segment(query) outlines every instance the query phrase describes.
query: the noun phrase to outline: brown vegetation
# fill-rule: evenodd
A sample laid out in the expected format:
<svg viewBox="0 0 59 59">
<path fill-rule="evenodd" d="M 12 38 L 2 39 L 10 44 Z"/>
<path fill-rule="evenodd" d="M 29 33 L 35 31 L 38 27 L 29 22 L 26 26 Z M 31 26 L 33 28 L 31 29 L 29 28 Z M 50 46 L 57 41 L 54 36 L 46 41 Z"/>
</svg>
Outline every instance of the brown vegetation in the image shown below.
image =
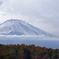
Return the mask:
<svg viewBox="0 0 59 59">
<path fill-rule="evenodd" d="M 0 59 L 59 59 L 59 49 L 52 49 L 50 48 L 48 49 L 44 47 L 41 47 L 33 45 L 24 45 L 26 44 L 18 45 L 20 44 L 16 45 L 4 45 L 0 44 Z"/>
</svg>

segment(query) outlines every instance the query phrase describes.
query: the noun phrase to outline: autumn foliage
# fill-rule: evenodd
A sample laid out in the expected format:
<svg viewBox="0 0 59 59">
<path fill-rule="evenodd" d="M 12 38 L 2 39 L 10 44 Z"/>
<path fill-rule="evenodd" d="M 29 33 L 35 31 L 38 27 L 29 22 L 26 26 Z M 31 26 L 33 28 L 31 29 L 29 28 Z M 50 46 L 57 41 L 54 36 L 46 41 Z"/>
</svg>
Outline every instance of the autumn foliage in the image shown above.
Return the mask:
<svg viewBox="0 0 59 59">
<path fill-rule="evenodd" d="M 0 44 L 0 59 L 59 59 L 59 49 L 53 49 L 49 48 L 48 50 L 48 48 L 36 46 L 32 44 L 33 45 L 27 45 L 23 44 L 19 45 L 20 44 L 16 45 L 6 45 Z"/>
</svg>

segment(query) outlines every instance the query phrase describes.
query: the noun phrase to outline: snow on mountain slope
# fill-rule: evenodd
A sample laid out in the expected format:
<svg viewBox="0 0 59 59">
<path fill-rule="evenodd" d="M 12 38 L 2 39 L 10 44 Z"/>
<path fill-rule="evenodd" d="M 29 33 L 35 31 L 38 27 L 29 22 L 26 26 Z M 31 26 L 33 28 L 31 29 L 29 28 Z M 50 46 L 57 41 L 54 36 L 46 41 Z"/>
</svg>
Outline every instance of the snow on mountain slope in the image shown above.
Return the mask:
<svg viewBox="0 0 59 59">
<path fill-rule="evenodd" d="M 37 28 L 36 27 L 29 24 L 24 21 L 16 19 L 11 19 L 4 22 L 5 23 L 0 24 L 0 35 L 41 35 L 52 36 L 54 36 L 49 33 Z"/>
</svg>

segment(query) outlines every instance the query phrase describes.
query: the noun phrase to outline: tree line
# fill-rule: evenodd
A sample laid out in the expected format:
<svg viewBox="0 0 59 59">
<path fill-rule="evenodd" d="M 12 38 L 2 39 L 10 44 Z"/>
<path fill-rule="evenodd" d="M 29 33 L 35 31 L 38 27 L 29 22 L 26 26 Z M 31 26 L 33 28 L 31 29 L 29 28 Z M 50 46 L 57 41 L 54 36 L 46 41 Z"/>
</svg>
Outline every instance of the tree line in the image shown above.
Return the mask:
<svg viewBox="0 0 59 59">
<path fill-rule="evenodd" d="M 59 49 L 46 48 L 46 47 L 35 46 L 34 44 L 30 45 L 20 44 L 22 45 L 17 44 L 17 45 L 10 44 L 12 45 L 6 45 L 0 44 L 0 59 L 59 59 Z"/>
</svg>

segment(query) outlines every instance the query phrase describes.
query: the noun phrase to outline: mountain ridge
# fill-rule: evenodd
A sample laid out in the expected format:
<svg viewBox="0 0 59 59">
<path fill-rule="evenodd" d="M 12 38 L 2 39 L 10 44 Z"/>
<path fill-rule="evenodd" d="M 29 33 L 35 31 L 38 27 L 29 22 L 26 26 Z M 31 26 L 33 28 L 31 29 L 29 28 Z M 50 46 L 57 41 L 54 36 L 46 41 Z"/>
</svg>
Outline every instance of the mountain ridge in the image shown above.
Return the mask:
<svg viewBox="0 0 59 59">
<path fill-rule="evenodd" d="M 22 20 L 16 19 L 10 19 L 6 21 L 1 24 L 0 25 L 0 35 L 43 35 L 41 34 L 48 36 L 53 36 L 53 35 L 49 33 L 38 28 L 34 26 L 33 26 L 30 24 Z"/>
</svg>

